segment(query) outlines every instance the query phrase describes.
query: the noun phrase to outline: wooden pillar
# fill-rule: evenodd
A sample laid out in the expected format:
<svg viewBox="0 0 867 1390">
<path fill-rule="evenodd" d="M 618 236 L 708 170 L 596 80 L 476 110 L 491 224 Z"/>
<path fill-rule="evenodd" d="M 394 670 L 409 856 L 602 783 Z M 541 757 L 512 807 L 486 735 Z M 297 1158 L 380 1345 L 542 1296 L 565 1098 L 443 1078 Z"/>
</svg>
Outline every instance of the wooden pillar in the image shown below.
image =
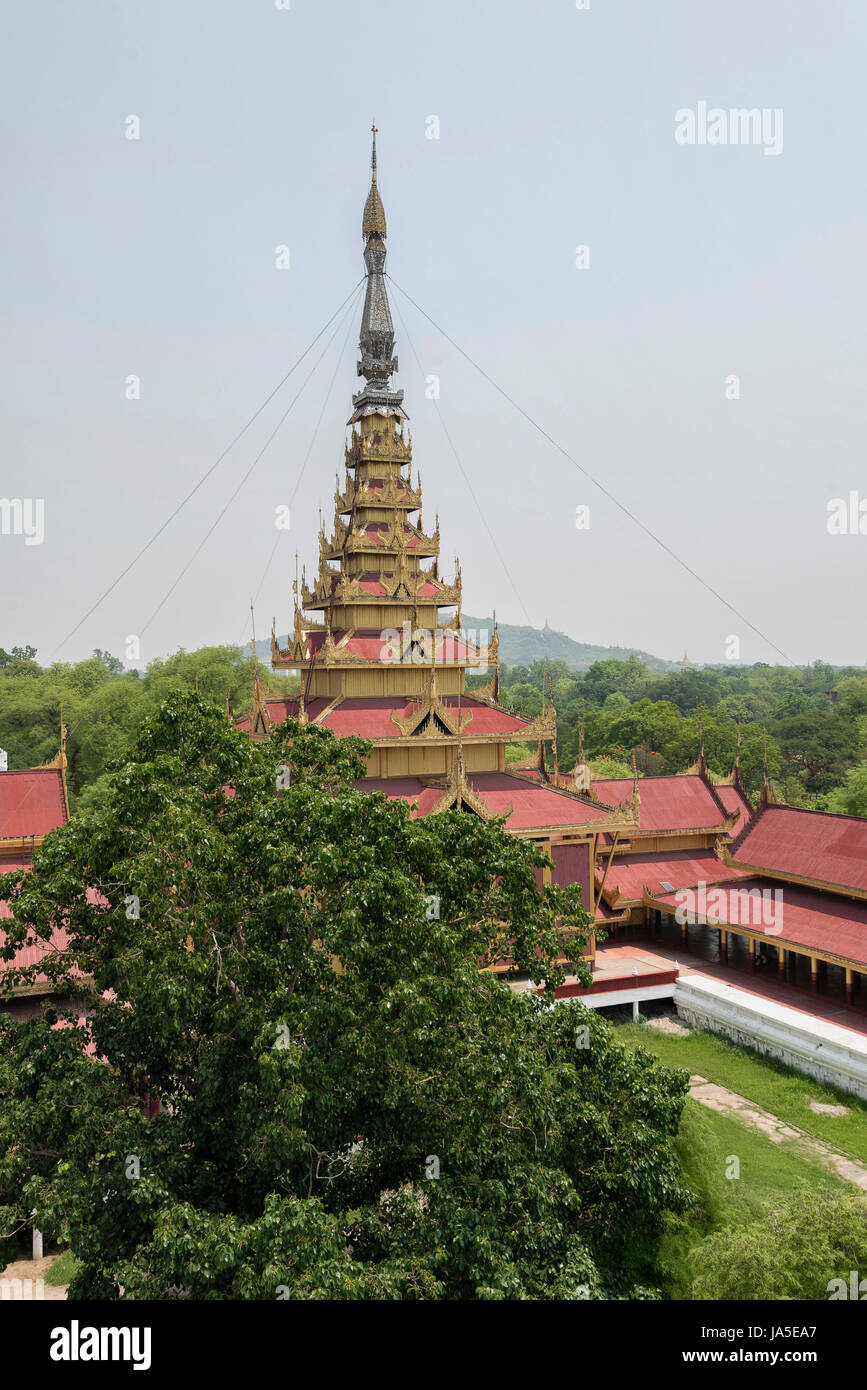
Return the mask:
<svg viewBox="0 0 867 1390">
<path fill-rule="evenodd" d="M 721 961 L 727 961 L 728 957 L 728 933 L 720 927 L 719 936 L 719 952 Z"/>
<path fill-rule="evenodd" d="M 547 866 L 543 868 L 543 885 L 550 885 L 552 881 L 551 875 L 553 870 Z M 549 858 L 553 858 L 552 851 L 552 842 L 548 840 L 541 842 L 540 846 L 548 856 Z"/>
<path fill-rule="evenodd" d="M 755 938 L 751 937 L 749 940 L 749 967 L 752 972 L 755 972 L 756 968 L 756 943 Z"/>
<path fill-rule="evenodd" d="M 786 952 L 782 947 L 778 947 L 778 974 L 779 978 L 785 980 L 786 976 Z"/>
<path fill-rule="evenodd" d="M 849 967 L 845 967 L 845 997 L 847 1005 L 853 1004 L 853 970 Z"/>
<path fill-rule="evenodd" d="M 811 976 L 811 993 L 818 993 L 818 959 L 814 956 L 810 956 Z"/>
<path fill-rule="evenodd" d="M 681 925 L 681 941 L 683 949 L 687 949 L 688 942 L 687 933 L 687 925 L 685 921 Z"/>
</svg>

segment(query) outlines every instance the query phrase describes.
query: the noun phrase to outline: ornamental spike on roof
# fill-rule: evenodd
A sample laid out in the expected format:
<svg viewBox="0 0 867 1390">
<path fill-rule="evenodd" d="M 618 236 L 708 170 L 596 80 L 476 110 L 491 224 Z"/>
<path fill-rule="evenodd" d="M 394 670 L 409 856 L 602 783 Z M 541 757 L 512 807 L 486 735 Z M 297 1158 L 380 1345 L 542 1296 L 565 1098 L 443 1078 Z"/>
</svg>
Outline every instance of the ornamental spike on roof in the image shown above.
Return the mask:
<svg viewBox="0 0 867 1390">
<path fill-rule="evenodd" d="M 376 142 L 375 138 L 377 130 L 374 122 L 372 128 L 371 187 L 365 204 L 362 227 L 362 236 L 366 238 L 372 233 L 377 232 L 384 240 L 387 235 L 386 221 L 383 203 L 377 187 L 376 176 Z"/>
<path fill-rule="evenodd" d="M 394 330 L 385 282 L 386 238 L 386 218 L 376 179 L 376 128 L 374 123 L 371 165 L 371 184 L 363 212 L 362 234 L 365 238 L 364 259 L 367 271 L 367 280 L 359 343 L 361 358 L 357 365 L 357 374 L 365 378 L 365 388 L 353 397 L 353 422 L 370 413 L 404 416 L 402 406 L 403 392 L 390 390 L 389 378 L 398 368 L 398 359 L 393 354 Z"/>
</svg>

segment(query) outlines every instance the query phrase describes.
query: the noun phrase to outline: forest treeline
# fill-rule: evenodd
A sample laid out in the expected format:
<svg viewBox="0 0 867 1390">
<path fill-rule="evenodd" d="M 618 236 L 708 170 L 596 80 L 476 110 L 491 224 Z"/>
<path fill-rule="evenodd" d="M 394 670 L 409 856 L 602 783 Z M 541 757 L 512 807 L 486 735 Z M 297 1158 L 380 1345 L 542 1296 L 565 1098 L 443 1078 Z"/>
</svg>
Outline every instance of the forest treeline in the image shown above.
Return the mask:
<svg viewBox="0 0 867 1390">
<path fill-rule="evenodd" d="M 45 668 L 38 663 L 36 650 L 29 646 L 7 652 L 0 647 L 0 746 L 7 751 L 9 769 L 40 766 L 58 752 L 61 717 L 67 728 L 67 780 L 72 811 L 86 811 L 99 801 L 105 765 L 125 751 L 141 721 L 157 707 L 171 691 L 197 689 L 202 696 L 224 706 L 228 695 L 234 716 L 248 714 L 252 701 L 254 673 L 250 654 L 237 646 L 205 647 L 192 652 L 179 651 L 168 658 L 151 661 L 144 672 L 125 669 L 120 659 L 97 648 L 90 658 L 74 663 L 55 663 Z M 298 678 L 283 678 L 259 663 L 259 676 L 270 690 L 288 694 L 298 690 Z"/>
<path fill-rule="evenodd" d="M 867 816 L 867 669 L 833 667 L 819 661 L 805 668 L 771 666 L 691 668 L 659 674 L 634 657 L 597 661 L 585 673 L 576 673 L 560 662 L 500 668 L 500 701 L 522 713 L 538 714 L 549 681 L 558 717 L 558 760 L 561 771 L 572 767 L 579 756 L 579 726 L 583 717 L 585 754 L 598 775 L 631 776 L 633 754 L 641 775 L 682 772 L 697 760 L 702 741 L 711 776 L 726 776 L 732 769 L 740 737 L 740 773 L 754 800 L 761 789 L 765 751 L 768 776 L 777 797 L 791 804 Z M 485 677 L 469 679 L 468 686 L 484 683 Z"/>
<path fill-rule="evenodd" d="M 740 769 L 747 788 L 756 799 L 762 783 L 764 758 L 775 794 L 787 803 L 867 816 L 867 669 L 834 667 L 818 662 L 804 668 L 770 666 L 691 668 L 660 674 L 635 658 L 599 660 L 582 674 L 559 661 L 501 668 L 500 702 L 530 716 L 542 710 L 543 689 L 552 691 L 558 718 L 558 757 L 561 770 L 573 766 L 579 754 L 579 726 L 583 718 L 585 753 L 598 775 L 630 776 L 633 756 L 641 775 L 681 772 L 696 761 L 702 739 L 709 770 L 716 778 L 730 773 L 740 738 Z M 98 802 L 105 765 L 124 751 L 139 723 L 174 689 L 194 690 L 223 706 L 228 695 L 234 716 L 246 715 L 252 703 L 253 667 L 248 651 L 232 646 L 207 647 L 152 661 L 144 671 L 126 670 L 116 656 L 98 649 L 85 661 L 40 666 L 33 646 L 0 651 L 0 746 L 7 751 L 9 768 L 38 767 L 57 753 L 61 715 L 68 728 L 68 783 L 73 810 L 84 811 Z M 266 688 L 285 695 L 298 690 L 297 678 L 279 676 L 260 663 L 258 673 Z M 469 689 L 487 678 L 468 678 Z"/>
</svg>

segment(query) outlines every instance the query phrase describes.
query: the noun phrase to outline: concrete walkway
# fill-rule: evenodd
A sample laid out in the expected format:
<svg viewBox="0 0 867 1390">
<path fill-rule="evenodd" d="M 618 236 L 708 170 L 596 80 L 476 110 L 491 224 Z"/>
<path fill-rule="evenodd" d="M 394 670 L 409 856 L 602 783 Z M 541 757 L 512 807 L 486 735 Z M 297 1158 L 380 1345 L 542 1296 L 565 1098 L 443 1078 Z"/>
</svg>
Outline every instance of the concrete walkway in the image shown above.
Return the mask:
<svg viewBox="0 0 867 1390">
<path fill-rule="evenodd" d="M 693 1099 L 718 1113 L 726 1115 L 760 1132 L 773 1143 L 787 1144 L 801 1157 L 810 1162 L 817 1163 L 867 1192 L 867 1165 L 836 1150 L 832 1146 L 785 1122 L 748 1099 L 699 1075 L 690 1077 L 690 1094 Z"/>
</svg>

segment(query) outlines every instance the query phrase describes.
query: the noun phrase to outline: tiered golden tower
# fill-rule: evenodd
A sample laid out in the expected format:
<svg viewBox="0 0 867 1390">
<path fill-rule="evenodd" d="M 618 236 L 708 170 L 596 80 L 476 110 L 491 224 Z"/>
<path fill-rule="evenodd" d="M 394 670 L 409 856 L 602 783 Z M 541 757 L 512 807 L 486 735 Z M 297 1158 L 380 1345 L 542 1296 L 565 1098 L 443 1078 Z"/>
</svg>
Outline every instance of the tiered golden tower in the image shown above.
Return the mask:
<svg viewBox="0 0 867 1390">
<path fill-rule="evenodd" d="M 421 481 L 412 471 L 412 445 L 402 391 L 391 389 L 390 377 L 398 368 L 385 274 L 387 220 L 377 184 L 375 127 L 370 182 L 362 223 L 367 281 L 360 337 L 362 390 L 354 396 L 345 453 L 345 477 L 334 493 L 334 521 L 330 536 L 320 527 L 318 569 L 314 581 L 296 577 L 293 629 L 286 649 L 279 648 L 272 628 L 272 666 L 302 672 L 301 715 L 337 728 L 337 709 L 356 726 L 345 730 L 371 736 L 377 749 L 370 766 L 371 776 L 449 776 L 458 750 L 465 771 L 503 771 L 506 744 L 517 739 L 554 740 L 553 707 L 531 722 L 497 706 L 498 632 L 467 633 L 462 630 L 460 562 L 450 583 L 441 576 L 439 519 L 430 533 L 423 524 Z M 466 670 L 492 673 L 488 684 L 468 697 L 465 687 Z"/>
</svg>

